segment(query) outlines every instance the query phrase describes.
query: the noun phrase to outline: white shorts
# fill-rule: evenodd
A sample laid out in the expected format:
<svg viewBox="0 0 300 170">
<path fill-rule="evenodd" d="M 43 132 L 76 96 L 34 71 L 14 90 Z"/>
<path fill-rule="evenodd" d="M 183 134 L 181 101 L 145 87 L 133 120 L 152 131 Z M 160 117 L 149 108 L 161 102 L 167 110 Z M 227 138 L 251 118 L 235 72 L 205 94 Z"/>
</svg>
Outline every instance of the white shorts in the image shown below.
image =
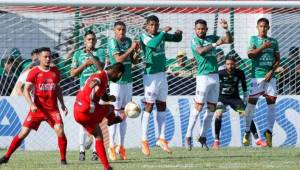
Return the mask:
<svg viewBox="0 0 300 170">
<path fill-rule="evenodd" d="M 219 75 L 217 74 L 208 74 L 210 75 L 205 75 L 197 76 L 196 79 L 196 95 L 194 99 L 196 103 L 203 103 L 203 104 L 207 102 L 216 104 L 218 102 L 219 94 L 219 90 L 220 86 L 219 81 Z"/>
<path fill-rule="evenodd" d="M 119 109 L 125 108 L 125 106 L 128 102 L 132 101 L 132 83 L 123 84 L 119 84 L 111 82 L 110 83 L 110 94 L 115 96 L 116 98 L 116 102 L 113 102 L 113 104 L 116 110 L 121 110 Z"/>
<path fill-rule="evenodd" d="M 277 88 L 276 90 L 277 83 L 275 78 L 272 78 L 269 82 L 265 82 L 264 79 L 265 78 L 252 78 L 251 81 L 250 89 L 250 93 L 249 96 L 252 97 L 257 97 L 257 98 L 262 95 L 266 95 L 276 97 L 277 95 Z"/>
<path fill-rule="evenodd" d="M 160 101 L 165 102 L 168 94 L 168 84 L 166 76 L 167 75 L 163 72 L 159 72 L 161 73 L 151 74 L 146 74 L 143 76 L 143 80 L 145 92 L 144 97 L 145 95 L 145 102 L 151 103 L 155 103 L 156 100 Z"/>
</svg>

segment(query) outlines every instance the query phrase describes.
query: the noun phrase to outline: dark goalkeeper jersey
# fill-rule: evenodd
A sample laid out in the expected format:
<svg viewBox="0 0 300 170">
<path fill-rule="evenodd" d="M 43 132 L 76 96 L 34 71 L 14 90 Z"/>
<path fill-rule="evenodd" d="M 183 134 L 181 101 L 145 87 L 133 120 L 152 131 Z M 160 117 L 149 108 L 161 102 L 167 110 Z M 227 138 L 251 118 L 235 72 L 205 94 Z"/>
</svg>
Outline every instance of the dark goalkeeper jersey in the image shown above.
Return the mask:
<svg viewBox="0 0 300 170">
<path fill-rule="evenodd" d="M 244 93 L 245 92 L 247 91 L 247 87 L 245 77 L 245 75 L 243 71 L 239 69 L 235 69 L 230 75 L 225 69 L 219 71 L 220 87 L 220 98 L 224 97 L 233 98 L 239 98 L 239 82 L 241 82 Z"/>
</svg>

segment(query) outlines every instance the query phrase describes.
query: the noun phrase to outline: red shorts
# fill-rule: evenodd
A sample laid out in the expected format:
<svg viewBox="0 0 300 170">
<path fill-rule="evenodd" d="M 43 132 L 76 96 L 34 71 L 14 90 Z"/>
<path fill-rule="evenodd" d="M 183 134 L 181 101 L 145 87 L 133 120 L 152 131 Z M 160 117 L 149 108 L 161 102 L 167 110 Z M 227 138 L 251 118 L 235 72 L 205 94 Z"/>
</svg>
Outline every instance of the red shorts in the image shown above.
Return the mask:
<svg viewBox="0 0 300 170">
<path fill-rule="evenodd" d="M 112 105 L 98 105 L 100 104 L 95 105 L 95 109 L 94 112 L 90 113 L 91 112 L 82 112 L 77 109 L 75 109 L 79 106 L 75 104 L 74 107 L 74 116 L 75 120 L 85 128 L 85 130 L 91 134 L 93 134 L 95 127 L 101 123 L 104 117 L 106 117 L 109 113 L 113 111 L 113 109 Z"/>
<path fill-rule="evenodd" d="M 23 124 L 24 127 L 30 128 L 36 130 L 39 128 L 41 122 L 44 121 L 45 121 L 53 128 L 55 124 L 63 124 L 61 116 L 59 110 L 47 111 L 48 110 L 39 109 L 35 112 L 31 112 L 30 110 Z"/>
</svg>

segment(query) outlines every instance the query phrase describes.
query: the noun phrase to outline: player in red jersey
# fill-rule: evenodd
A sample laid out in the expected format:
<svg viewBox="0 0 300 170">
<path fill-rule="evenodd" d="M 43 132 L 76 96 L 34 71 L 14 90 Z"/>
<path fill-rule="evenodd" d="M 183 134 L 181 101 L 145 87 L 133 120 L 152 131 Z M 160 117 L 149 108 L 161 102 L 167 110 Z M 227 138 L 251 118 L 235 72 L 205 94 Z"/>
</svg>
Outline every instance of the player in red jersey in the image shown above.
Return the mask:
<svg viewBox="0 0 300 170">
<path fill-rule="evenodd" d="M 15 136 L 5 155 L 0 159 L 0 164 L 7 163 L 11 156 L 14 151 L 19 147 L 21 143 L 28 135 L 32 129 L 37 130 L 39 126 L 42 121 L 46 121 L 54 130 L 58 137 L 58 143 L 60 154 L 61 160 L 61 164 L 67 164 L 66 157 L 67 140 L 64 132 L 62 119 L 58 108 L 58 104 L 57 99 L 59 100 L 62 109 L 67 116 L 67 109 L 64 103 L 61 89 L 59 84 L 60 80 L 60 74 L 59 70 L 55 67 L 50 67 L 51 59 L 51 53 L 50 49 L 46 47 L 39 48 L 38 54 L 40 65 L 32 68 L 27 77 L 25 86 L 24 91 L 24 96 L 26 100 L 30 106 L 30 110 L 23 124 L 23 126 L 19 134 Z M 30 92 L 33 86 L 35 90 L 33 94 L 34 102 Z"/>
<path fill-rule="evenodd" d="M 108 120 L 108 126 L 115 123 L 119 123 L 123 120 L 119 117 L 115 116 L 114 109 L 113 105 L 107 104 L 99 104 L 100 98 L 104 101 L 115 101 L 115 96 L 111 96 L 107 95 L 106 90 L 108 86 L 109 81 L 116 82 L 120 79 L 125 70 L 125 66 L 121 63 L 117 63 L 108 67 L 107 70 L 100 71 L 96 73 L 91 75 L 85 82 L 85 83 L 77 94 L 76 99 L 74 106 L 74 117 L 77 122 L 82 125 L 89 134 L 95 136 L 95 141 L 96 151 L 99 158 L 105 169 L 112 169 L 109 164 L 107 158 L 103 142 L 103 137 L 102 132 L 99 125 L 102 121 L 105 116 Z"/>
</svg>

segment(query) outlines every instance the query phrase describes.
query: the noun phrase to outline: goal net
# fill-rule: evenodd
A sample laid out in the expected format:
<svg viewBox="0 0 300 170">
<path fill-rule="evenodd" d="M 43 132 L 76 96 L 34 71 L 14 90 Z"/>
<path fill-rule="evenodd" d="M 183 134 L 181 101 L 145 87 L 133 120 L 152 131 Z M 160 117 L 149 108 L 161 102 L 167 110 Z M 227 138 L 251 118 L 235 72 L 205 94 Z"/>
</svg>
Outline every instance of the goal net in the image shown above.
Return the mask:
<svg viewBox="0 0 300 170">
<path fill-rule="evenodd" d="M 208 34 L 223 35 L 224 31 L 219 25 L 220 18 L 228 21 L 230 30 L 234 35 L 234 43 L 218 47 L 218 60 L 220 65 L 224 64 L 224 60 L 227 55 L 235 55 L 238 61 L 236 66 L 245 72 L 249 91 L 251 61 L 247 58 L 247 49 L 250 36 L 257 35 L 256 23 L 259 18 L 264 17 L 270 20 L 269 36 L 278 39 L 281 58 L 280 69 L 277 70 L 277 80 L 279 98 L 276 108 L 277 115 L 274 131 L 274 146 L 295 146 L 298 140 L 300 129 L 296 122 L 300 120 L 299 113 L 300 73 L 300 56 L 299 52 L 300 28 L 300 8 L 280 8 L 271 6 L 262 8 L 253 7 L 203 6 L 185 6 L 182 0 L 181 6 L 175 6 L 176 2 L 172 1 L 169 7 L 165 6 L 130 5 L 90 6 L 79 5 L 39 6 L 15 6 L 0 5 L 0 92 L 1 96 L 0 101 L 0 136 L 12 137 L 20 130 L 21 124 L 28 110 L 23 98 L 19 97 L 15 88 L 17 80 L 21 73 L 29 67 L 32 61 L 30 54 L 33 49 L 44 46 L 49 47 L 54 53 L 53 62 L 59 69 L 61 73 L 61 84 L 66 102 L 71 113 L 66 121 L 67 126 L 73 127 L 73 130 L 65 130 L 70 133 L 68 137 L 74 139 L 73 149 L 77 148 L 77 125 L 70 125 L 75 123 L 72 117 L 72 103 L 79 88 L 79 79 L 70 77 L 70 68 L 74 51 L 83 47 L 83 36 L 86 30 L 91 30 L 95 32 L 98 40 L 96 47 L 101 48 L 108 64 L 108 49 L 107 42 L 110 37 L 114 37 L 113 24 L 117 21 L 123 21 L 127 26 L 127 36 L 136 40 L 144 30 L 145 18 L 150 15 L 156 15 L 160 20 L 160 29 L 166 26 L 171 26 L 174 30 L 179 29 L 183 31 L 183 40 L 179 43 L 166 43 L 166 50 L 167 64 L 166 68 L 169 87 L 167 122 L 167 138 L 175 146 L 183 146 L 189 115 L 192 111 L 193 105 L 192 101 L 196 86 L 196 64 L 191 51 L 191 40 L 194 33 L 194 22 L 198 19 L 205 19 L 208 24 Z M 244 129 L 244 120 L 230 109 L 223 117 L 223 125 L 221 133 L 221 145 L 226 146 L 240 146 L 240 142 Z M 141 62 L 133 66 L 133 93 L 137 101 L 141 99 L 144 92 L 143 83 L 143 73 L 145 63 L 142 56 Z M 54 133 L 39 132 L 43 135 L 34 134 L 33 137 L 39 136 L 37 140 L 32 141 L 33 149 L 46 149 L 56 148 L 56 142 L 47 142 L 55 139 Z M 266 115 L 267 105 L 264 99 L 259 101 L 254 119 L 261 135 L 266 129 Z M 126 144 L 137 148 L 141 132 L 130 129 L 126 138 Z M 149 133 L 150 145 L 154 146 L 156 138 L 155 129 L 155 118 L 151 115 Z M 208 133 L 208 144 L 213 143 L 213 127 Z M 199 123 L 197 123 L 194 132 L 194 137 L 199 131 Z M 181 62 L 178 58 L 179 54 L 185 56 Z M 5 147 L 9 144 L 9 140 L 0 147 Z M 139 120 L 127 120 L 134 121 L 139 126 Z M 43 126 L 41 131 L 49 127 Z M 200 122 L 204 118 L 200 117 Z M 283 136 L 275 134 L 284 134 Z"/>
</svg>

